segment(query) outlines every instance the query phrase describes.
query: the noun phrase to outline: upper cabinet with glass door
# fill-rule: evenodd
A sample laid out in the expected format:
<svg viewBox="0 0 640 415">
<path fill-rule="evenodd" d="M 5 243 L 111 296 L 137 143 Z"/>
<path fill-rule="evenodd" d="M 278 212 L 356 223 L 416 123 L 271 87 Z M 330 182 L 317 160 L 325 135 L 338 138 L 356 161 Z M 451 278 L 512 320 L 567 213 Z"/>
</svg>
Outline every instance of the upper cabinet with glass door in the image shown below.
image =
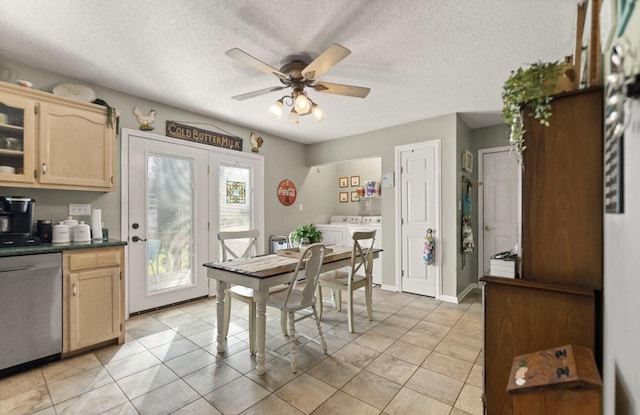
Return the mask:
<svg viewBox="0 0 640 415">
<path fill-rule="evenodd" d="M 6 185 L 12 184 L 18 186 L 24 185 L 28 186 L 34 183 L 35 140 L 35 125 L 34 120 L 35 104 L 33 100 L 15 96 L 0 94 L 0 183 Z"/>
<path fill-rule="evenodd" d="M 108 122 L 106 108 L 98 105 L 70 100 L 49 93 L 0 82 L 0 132 L 0 186 L 102 191 L 115 191 L 115 132 L 113 123 Z"/>
</svg>

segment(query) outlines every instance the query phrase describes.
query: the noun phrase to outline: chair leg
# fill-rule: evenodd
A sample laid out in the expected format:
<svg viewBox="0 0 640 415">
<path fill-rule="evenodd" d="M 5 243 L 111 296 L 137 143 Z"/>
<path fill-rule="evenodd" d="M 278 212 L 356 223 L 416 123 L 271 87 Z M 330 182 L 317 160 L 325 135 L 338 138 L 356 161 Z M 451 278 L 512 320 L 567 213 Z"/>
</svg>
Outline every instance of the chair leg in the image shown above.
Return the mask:
<svg viewBox="0 0 640 415">
<path fill-rule="evenodd" d="M 321 341 L 321 344 L 324 354 L 327 354 L 327 344 L 325 339 L 321 328 L 320 321 L 315 305 L 312 305 L 313 316 L 315 320 Z"/>
<path fill-rule="evenodd" d="M 322 291 L 322 287 L 318 285 L 317 290 L 317 303 L 319 307 L 319 311 L 318 318 L 320 319 L 322 318 L 323 310 L 323 302 Z"/>
<path fill-rule="evenodd" d="M 256 312 L 257 314 L 256 306 L 256 302 L 252 301 L 249 306 L 249 347 L 251 356 L 256 354 Z"/>
<path fill-rule="evenodd" d="M 282 333 L 284 336 L 288 336 L 287 327 L 287 313 L 283 311 L 281 313 L 281 329 Z"/>
<path fill-rule="evenodd" d="M 336 311 L 341 312 L 341 306 L 342 302 L 341 297 L 341 291 L 343 291 L 338 289 L 334 289 L 332 290 L 334 299 L 334 304 Z"/>
<path fill-rule="evenodd" d="M 292 374 L 297 372 L 297 365 L 295 335 L 295 331 L 294 322 L 295 316 L 294 312 L 288 312 L 289 324 L 290 348 L 290 360 Z"/>
<path fill-rule="evenodd" d="M 348 303 L 347 305 L 348 309 L 347 311 L 348 315 L 348 322 L 349 330 L 352 334 L 354 331 L 354 327 L 353 306 L 353 291 L 349 289 Z"/>
<path fill-rule="evenodd" d="M 231 298 L 229 290 L 226 290 L 224 298 L 224 337 L 226 339 L 228 335 L 229 327 L 230 323 L 231 303 Z"/>
<path fill-rule="evenodd" d="M 368 283 L 365 287 L 366 304 L 367 308 L 368 318 L 370 321 L 373 320 L 372 315 L 372 288 L 371 281 L 370 279 Z"/>
</svg>

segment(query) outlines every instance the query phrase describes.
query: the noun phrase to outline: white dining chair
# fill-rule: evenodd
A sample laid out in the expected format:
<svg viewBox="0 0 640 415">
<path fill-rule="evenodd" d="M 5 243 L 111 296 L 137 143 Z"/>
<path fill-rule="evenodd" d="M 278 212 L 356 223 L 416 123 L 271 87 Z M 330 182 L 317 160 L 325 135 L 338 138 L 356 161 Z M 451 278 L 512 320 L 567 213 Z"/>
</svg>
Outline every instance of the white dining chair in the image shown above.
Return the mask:
<svg viewBox="0 0 640 415">
<path fill-rule="evenodd" d="M 257 255 L 257 240 L 259 236 L 259 231 L 255 230 L 249 230 L 247 231 L 235 231 L 219 232 L 217 236 L 222 248 L 222 261 L 240 258 L 247 258 Z M 225 294 L 225 315 L 224 336 L 227 338 L 230 323 L 231 305 L 231 298 L 239 300 L 247 304 L 249 309 L 249 346 L 250 354 L 254 355 L 256 352 L 256 304 L 253 297 L 253 289 L 237 285 L 229 286 L 229 288 Z M 286 329 L 286 313 L 281 316 L 281 325 L 283 328 L 283 334 L 287 336 Z M 286 289 L 288 285 L 279 285 L 270 288 L 270 292 L 276 292 Z"/>
<path fill-rule="evenodd" d="M 353 232 L 353 247 L 349 268 L 326 272 L 321 274 L 319 278 L 318 287 L 319 316 L 321 319 L 323 312 L 322 287 L 332 288 L 337 312 L 341 310 L 341 291 L 347 291 L 348 295 L 347 307 L 349 332 L 354 332 L 353 299 L 353 292 L 358 289 L 364 287 L 367 311 L 369 320 L 372 320 L 372 283 L 373 261 L 373 247 L 375 240 L 376 229 L 369 231 L 357 231 Z"/>
<path fill-rule="evenodd" d="M 325 248 L 323 244 L 313 244 L 306 248 L 301 254 L 287 290 L 274 293 L 270 293 L 267 302 L 267 306 L 275 307 L 288 314 L 289 326 L 290 348 L 290 361 L 292 373 L 297 373 L 296 342 L 295 322 L 310 316 L 314 317 L 320 338 L 320 342 L 323 352 L 327 354 L 327 345 L 320 324 L 316 306 L 317 299 L 315 293 L 317 286 L 320 271 L 324 258 Z M 305 314 L 296 319 L 295 313 L 308 308 L 312 308 L 312 314 Z M 304 272 L 304 283 L 297 277 L 299 272 Z M 299 284 L 304 284 L 303 288 L 298 287 Z"/>
</svg>

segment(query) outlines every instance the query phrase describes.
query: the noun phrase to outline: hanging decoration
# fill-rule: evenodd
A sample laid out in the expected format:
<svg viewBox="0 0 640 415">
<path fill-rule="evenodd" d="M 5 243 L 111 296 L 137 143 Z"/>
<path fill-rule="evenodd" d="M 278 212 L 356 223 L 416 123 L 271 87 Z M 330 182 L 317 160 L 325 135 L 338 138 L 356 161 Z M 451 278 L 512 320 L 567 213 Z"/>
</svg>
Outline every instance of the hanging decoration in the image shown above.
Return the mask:
<svg viewBox="0 0 640 415">
<path fill-rule="evenodd" d="M 230 204 L 246 204 L 246 182 L 232 181 L 226 180 L 226 202 Z"/>
<path fill-rule="evenodd" d="M 462 203 L 462 233 L 461 235 L 462 239 L 461 243 L 462 249 L 462 269 L 466 264 L 466 256 L 472 254 L 475 249 L 473 238 L 473 229 L 471 216 L 472 214 L 472 201 L 470 193 L 470 190 L 472 186 L 471 180 L 463 176 Z"/>
<path fill-rule="evenodd" d="M 423 260 L 426 265 L 431 265 L 434 261 L 434 257 L 435 241 L 433 237 L 433 229 L 429 228 L 426 233 L 424 245 L 424 253 Z"/>
<path fill-rule="evenodd" d="M 296 188 L 293 182 L 287 179 L 280 181 L 277 190 L 277 195 L 278 199 L 283 205 L 287 206 L 291 206 L 295 202 L 297 194 Z"/>
</svg>

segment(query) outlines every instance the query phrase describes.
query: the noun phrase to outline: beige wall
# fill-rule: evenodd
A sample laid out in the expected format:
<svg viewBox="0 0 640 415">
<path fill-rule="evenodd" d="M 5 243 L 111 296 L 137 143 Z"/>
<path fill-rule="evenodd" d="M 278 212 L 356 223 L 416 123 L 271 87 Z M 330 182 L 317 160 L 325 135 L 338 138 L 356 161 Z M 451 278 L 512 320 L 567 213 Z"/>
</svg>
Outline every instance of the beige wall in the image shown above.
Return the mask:
<svg viewBox="0 0 640 415">
<path fill-rule="evenodd" d="M 315 144 L 307 146 L 307 161 L 310 166 L 376 156 L 380 156 L 382 172 L 395 171 L 395 155 L 394 150 L 396 146 L 433 140 L 441 140 L 442 163 L 441 234 L 439 242 L 442 256 L 441 268 L 443 277 L 442 286 L 442 294 L 453 298 L 457 296 L 457 281 L 456 258 L 458 254 L 456 246 L 456 231 L 457 213 L 456 209 L 457 191 L 456 184 L 457 180 L 456 115 L 451 114 L 431 119 L 419 121 L 340 139 Z M 394 257 L 396 232 L 395 189 L 384 189 L 380 202 L 383 219 L 383 244 L 384 256 L 382 282 L 387 285 L 395 285 L 396 268 L 397 264 Z"/>
</svg>

